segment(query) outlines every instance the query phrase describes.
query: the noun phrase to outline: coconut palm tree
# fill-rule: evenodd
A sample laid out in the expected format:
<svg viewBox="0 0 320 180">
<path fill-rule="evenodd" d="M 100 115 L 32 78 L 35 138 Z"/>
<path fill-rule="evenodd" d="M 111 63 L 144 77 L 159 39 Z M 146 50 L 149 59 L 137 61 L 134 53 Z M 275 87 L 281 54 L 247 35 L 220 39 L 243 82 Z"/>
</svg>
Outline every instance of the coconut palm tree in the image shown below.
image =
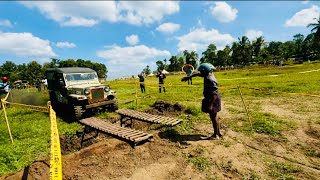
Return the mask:
<svg viewBox="0 0 320 180">
<path fill-rule="evenodd" d="M 310 27 L 312 27 L 311 31 L 312 33 L 315 32 L 315 40 L 316 38 L 319 42 L 320 38 L 320 15 L 318 19 L 317 18 L 313 18 L 318 22 L 314 23 L 311 23 L 307 25 L 308 29 Z"/>
</svg>

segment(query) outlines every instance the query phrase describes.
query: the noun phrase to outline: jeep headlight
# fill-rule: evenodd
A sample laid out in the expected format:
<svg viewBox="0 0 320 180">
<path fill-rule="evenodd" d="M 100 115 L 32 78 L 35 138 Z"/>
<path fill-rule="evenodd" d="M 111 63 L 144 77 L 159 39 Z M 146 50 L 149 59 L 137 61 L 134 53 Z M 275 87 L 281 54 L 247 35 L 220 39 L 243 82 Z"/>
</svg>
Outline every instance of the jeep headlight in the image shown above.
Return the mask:
<svg viewBox="0 0 320 180">
<path fill-rule="evenodd" d="M 84 94 L 87 95 L 91 94 L 90 93 L 90 92 L 89 88 L 85 88 L 84 90 Z"/>
<path fill-rule="evenodd" d="M 110 87 L 109 86 L 105 86 L 104 90 L 106 91 L 104 92 L 109 92 L 110 91 Z"/>
</svg>

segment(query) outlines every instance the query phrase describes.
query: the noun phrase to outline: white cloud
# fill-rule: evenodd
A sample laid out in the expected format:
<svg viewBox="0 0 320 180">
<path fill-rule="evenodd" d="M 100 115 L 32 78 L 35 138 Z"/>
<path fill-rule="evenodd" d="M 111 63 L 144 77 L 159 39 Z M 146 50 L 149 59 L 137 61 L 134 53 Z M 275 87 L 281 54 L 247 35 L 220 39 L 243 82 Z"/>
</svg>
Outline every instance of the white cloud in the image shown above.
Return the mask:
<svg viewBox="0 0 320 180">
<path fill-rule="evenodd" d="M 232 43 L 235 39 L 229 34 L 223 34 L 219 32 L 219 31 L 215 29 L 207 30 L 204 28 L 197 28 L 185 35 L 178 37 L 179 42 L 178 45 L 178 50 L 180 51 L 189 50 L 193 50 L 198 52 L 202 52 L 207 48 L 209 44 L 214 43 L 217 47 L 217 49 L 222 49 L 227 45 Z"/>
<path fill-rule="evenodd" d="M 97 56 L 101 58 L 106 59 L 106 64 L 109 71 L 108 76 L 112 78 L 126 75 L 126 76 L 135 74 L 136 75 L 142 71 L 142 69 L 149 65 L 151 69 L 155 69 L 155 61 L 159 59 L 169 58 L 171 55 L 169 51 L 165 50 L 161 50 L 143 45 L 134 46 L 128 47 L 122 47 L 115 45 L 110 46 L 104 46 L 108 49 L 97 51 Z"/>
<path fill-rule="evenodd" d="M 131 45 L 137 45 L 135 44 L 139 43 L 139 37 L 136 35 L 132 35 L 130 36 L 126 36 L 126 41 Z"/>
<path fill-rule="evenodd" d="M 227 23 L 232 21 L 236 19 L 238 11 L 236 8 L 232 8 L 230 5 L 225 2 L 215 2 L 215 6 L 212 6 L 210 7 L 211 13 L 214 17 L 214 18 L 223 23 Z"/>
<path fill-rule="evenodd" d="M 172 23 L 168 22 L 170 23 L 164 23 L 160 25 L 155 29 L 158 31 L 164 33 L 173 33 L 179 30 L 180 28 L 180 24 Z"/>
<path fill-rule="evenodd" d="M 6 33 L 0 32 L 0 53 L 3 54 L 11 54 L 19 56 L 22 56 L 26 58 L 48 58 L 56 56 L 56 55 L 53 51 L 50 45 L 50 41 L 41 39 L 38 37 L 34 36 L 30 33 Z"/>
<path fill-rule="evenodd" d="M 105 50 L 101 50 L 97 51 L 97 56 L 108 60 L 113 64 L 131 64 L 141 63 L 149 59 L 153 59 L 159 57 L 165 57 L 170 56 L 170 52 L 165 50 L 159 50 L 155 48 L 151 48 L 144 45 L 133 46 L 129 47 L 122 47 L 115 45 L 111 46 L 110 46 Z"/>
<path fill-rule="evenodd" d="M 5 19 L 6 20 L 0 20 L 0 26 L 8 27 L 12 27 L 13 26 L 11 22 L 9 20 Z"/>
<path fill-rule="evenodd" d="M 58 42 L 57 41 L 56 46 L 62 48 L 64 47 L 69 48 L 73 48 L 77 46 L 73 43 L 67 42 Z"/>
<path fill-rule="evenodd" d="M 130 24 L 139 25 L 146 24 L 150 24 L 154 22 L 159 21 L 166 15 L 170 15 L 179 12 L 180 8 L 179 6 L 179 2 L 175 1 L 120 1 L 117 6 L 119 11 L 120 11 L 120 17 L 119 15 L 120 20 L 128 22 Z"/>
<path fill-rule="evenodd" d="M 259 30 L 258 30 L 250 29 L 252 30 L 248 30 L 245 35 L 246 36 L 248 37 L 250 41 L 254 40 L 259 37 L 263 35 L 263 32 Z"/>
<path fill-rule="evenodd" d="M 61 23 L 62 26 L 79 26 L 90 27 L 95 25 L 99 23 L 98 22 L 97 20 L 84 18 L 78 17 L 69 17 L 71 18 L 67 21 Z"/>
<path fill-rule="evenodd" d="M 307 9 L 303 9 L 300 11 L 296 13 L 289 19 L 285 22 L 285 26 L 288 27 L 305 27 L 310 23 L 314 23 L 317 21 L 313 18 L 318 18 L 320 14 L 320 7 L 315 5 L 311 6 L 313 7 Z"/>
<path fill-rule="evenodd" d="M 309 0 L 302 0 L 302 4 L 308 4 L 309 2 Z"/>
<path fill-rule="evenodd" d="M 48 18 L 57 22 L 62 26 L 86 26 L 88 27 L 93 26 L 103 21 L 108 22 L 126 22 L 130 24 L 139 25 L 146 24 L 150 24 L 156 21 L 160 21 L 165 15 L 170 15 L 175 13 L 179 11 L 179 2 L 165 1 L 155 1 L 151 2 L 147 1 L 139 1 L 135 2 L 129 1 L 63 1 L 22 1 L 20 3 L 28 8 L 33 9 L 37 9 L 42 14 Z"/>
</svg>

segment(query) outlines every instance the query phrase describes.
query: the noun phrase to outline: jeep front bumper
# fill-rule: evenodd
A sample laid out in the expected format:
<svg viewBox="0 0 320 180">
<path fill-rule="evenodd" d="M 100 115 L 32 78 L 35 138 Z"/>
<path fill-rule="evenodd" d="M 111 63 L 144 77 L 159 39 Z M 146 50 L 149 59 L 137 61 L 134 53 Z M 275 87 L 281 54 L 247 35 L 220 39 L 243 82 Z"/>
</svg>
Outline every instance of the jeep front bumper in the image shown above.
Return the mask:
<svg viewBox="0 0 320 180">
<path fill-rule="evenodd" d="M 99 107 L 106 105 L 112 104 L 116 104 L 117 102 L 117 100 L 115 99 L 112 100 L 104 101 L 91 104 L 87 105 L 86 104 L 86 109 L 89 109 Z"/>
</svg>

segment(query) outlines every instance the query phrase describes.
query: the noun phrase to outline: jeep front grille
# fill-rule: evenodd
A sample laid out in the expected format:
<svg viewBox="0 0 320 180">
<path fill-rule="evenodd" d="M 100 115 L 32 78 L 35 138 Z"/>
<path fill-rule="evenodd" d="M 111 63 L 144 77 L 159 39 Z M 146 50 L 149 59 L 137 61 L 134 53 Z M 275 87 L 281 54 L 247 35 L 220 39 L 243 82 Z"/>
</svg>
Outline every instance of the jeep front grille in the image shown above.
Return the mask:
<svg viewBox="0 0 320 180">
<path fill-rule="evenodd" d="M 104 89 L 102 88 L 95 88 L 97 89 L 93 89 L 91 90 L 92 100 L 93 104 L 95 102 L 103 101 L 104 99 Z"/>
</svg>

